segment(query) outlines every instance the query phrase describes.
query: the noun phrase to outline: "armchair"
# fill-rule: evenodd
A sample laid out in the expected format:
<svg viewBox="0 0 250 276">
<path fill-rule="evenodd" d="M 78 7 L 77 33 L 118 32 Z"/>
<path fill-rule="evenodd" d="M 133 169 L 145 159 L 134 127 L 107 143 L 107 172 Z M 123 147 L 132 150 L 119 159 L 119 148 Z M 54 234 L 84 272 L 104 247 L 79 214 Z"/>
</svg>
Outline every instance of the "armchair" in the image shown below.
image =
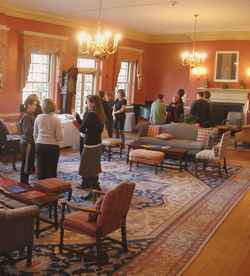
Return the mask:
<svg viewBox="0 0 250 276">
<path fill-rule="evenodd" d="M 122 237 L 122 245 L 124 250 L 127 251 L 128 249 L 127 245 L 126 232 L 126 218 L 129 208 L 135 186 L 135 183 L 122 183 L 114 189 L 106 193 L 104 196 L 101 204 L 99 210 L 92 208 L 82 208 L 71 205 L 73 204 L 68 205 L 72 207 L 79 210 L 69 214 L 65 216 L 64 213 L 66 204 L 63 205 L 62 214 L 61 226 L 60 245 L 60 252 L 62 252 L 64 245 L 64 230 L 67 230 L 87 235 L 91 237 L 95 238 L 95 242 L 97 253 L 97 263 L 99 267 L 101 265 L 102 257 L 102 240 L 108 235 L 116 230 L 120 228 Z M 88 213 L 96 213 L 96 220 L 94 221 L 89 219 Z"/>
<path fill-rule="evenodd" d="M 203 170 L 205 170 L 208 163 L 212 163 L 218 166 L 219 175 L 222 176 L 221 168 L 223 165 L 223 168 L 226 174 L 228 174 L 227 168 L 226 155 L 226 147 L 228 146 L 230 139 L 230 132 L 228 131 L 223 134 L 221 139 L 220 142 L 211 149 L 206 149 L 201 151 L 196 154 L 195 159 L 195 173 L 197 176 L 198 168 L 198 163 L 200 160 L 203 164 Z"/>
<path fill-rule="evenodd" d="M 235 146 L 236 148 L 239 142 L 245 143 L 249 143 L 250 145 L 250 125 L 245 125 L 243 126 L 241 131 L 236 133 L 235 136 Z"/>
<path fill-rule="evenodd" d="M 35 206 L 26 206 L 28 207 L 23 207 L 15 209 L 0 208 L 0 254 L 4 254 L 16 250 L 21 250 L 27 246 L 27 266 L 30 266 L 32 263 L 32 258 L 33 236 L 33 226 L 35 217 L 39 215 L 39 209 Z"/>
</svg>

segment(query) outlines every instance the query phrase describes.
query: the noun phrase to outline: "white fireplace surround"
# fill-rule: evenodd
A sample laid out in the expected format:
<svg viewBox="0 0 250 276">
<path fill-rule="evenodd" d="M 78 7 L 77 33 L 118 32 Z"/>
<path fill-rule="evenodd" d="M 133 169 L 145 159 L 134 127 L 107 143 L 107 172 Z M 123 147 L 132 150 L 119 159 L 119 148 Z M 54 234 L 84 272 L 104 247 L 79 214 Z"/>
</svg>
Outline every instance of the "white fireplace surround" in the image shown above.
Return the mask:
<svg viewBox="0 0 250 276">
<path fill-rule="evenodd" d="M 250 90 L 248 89 L 233 89 L 227 88 L 229 89 L 217 88 L 198 88 L 198 91 L 209 91 L 211 94 L 211 99 L 210 97 L 211 102 L 215 102 L 220 103 L 218 102 L 224 103 L 228 103 L 243 104 L 244 123 L 246 123 L 247 119 L 247 114 L 249 111 L 249 100 L 248 95 L 250 94 Z"/>
</svg>

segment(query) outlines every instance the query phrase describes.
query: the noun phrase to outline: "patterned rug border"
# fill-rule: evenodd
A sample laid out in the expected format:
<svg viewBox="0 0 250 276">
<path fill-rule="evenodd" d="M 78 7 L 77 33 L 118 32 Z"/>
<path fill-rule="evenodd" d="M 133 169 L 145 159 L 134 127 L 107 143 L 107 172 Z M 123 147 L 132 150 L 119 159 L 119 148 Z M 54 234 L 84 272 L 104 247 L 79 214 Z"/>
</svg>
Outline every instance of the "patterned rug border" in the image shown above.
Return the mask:
<svg viewBox="0 0 250 276">
<path fill-rule="evenodd" d="M 165 271 L 168 276 L 173 275 L 182 275 L 184 272 L 201 252 L 211 238 L 233 209 L 245 195 L 250 188 L 250 181 L 248 180 L 241 184 L 239 191 L 236 191 L 230 199 L 225 203 L 226 207 L 221 210 L 217 212 L 221 213 L 210 223 L 206 225 L 206 231 L 202 231 L 200 236 L 197 240 L 196 238 L 187 249 L 187 252 L 193 254 L 192 257 L 188 256 L 185 254 L 178 260 L 178 264 L 169 271 Z M 202 199 L 201 199 L 197 205 L 192 207 L 189 211 L 182 216 L 178 218 L 176 222 L 168 227 L 150 244 L 148 248 L 137 257 L 128 264 L 124 266 L 118 271 L 113 275 L 144 275 L 133 271 L 136 266 L 132 264 L 137 264 L 142 261 L 148 257 L 147 255 L 150 250 L 154 250 L 164 237 L 168 237 L 177 227 L 183 223 L 189 218 L 195 215 L 195 211 L 199 210 L 201 206 L 205 203 L 215 195 L 225 188 L 225 186 L 229 184 L 234 185 L 236 181 L 235 179 L 237 175 L 232 178 L 228 180 L 222 185 L 218 187 L 210 192 Z M 239 174 L 243 172 L 248 168 L 241 168 Z M 162 275 L 161 272 L 157 273 L 157 272 L 153 275 Z"/>
</svg>

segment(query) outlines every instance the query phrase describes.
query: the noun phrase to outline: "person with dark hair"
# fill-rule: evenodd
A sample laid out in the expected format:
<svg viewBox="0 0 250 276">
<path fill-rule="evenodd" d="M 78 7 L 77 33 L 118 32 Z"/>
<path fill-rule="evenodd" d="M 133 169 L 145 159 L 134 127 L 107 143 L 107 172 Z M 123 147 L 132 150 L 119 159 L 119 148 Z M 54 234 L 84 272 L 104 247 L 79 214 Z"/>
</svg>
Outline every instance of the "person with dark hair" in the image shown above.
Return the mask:
<svg viewBox="0 0 250 276">
<path fill-rule="evenodd" d="M 209 127 L 211 123 L 210 120 L 211 120 L 210 115 L 211 117 L 210 110 L 210 106 L 207 100 L 205 100 L 203 91 L 199 91 L 197 94 L 197 100 L 192 103 L 190 112 L 191 114 L 196 120 L 200 125 L 202 127 Z"/>
<path fill-rule="evenodd" d="M 81 188 L 85 188 L 100 189 L 99 182 L 99 174 L 101 171 L 101 157 L 102 147 L 101 143 L 102 141 L 101 136 L 104 126 L 105 120 L 105 115 L 102 103 L 100 98 L 96 95 L 91 95 L 87 97 L 87 103 L 88 111 L 84 115 L 80 128 L 80 132 L 85 133 L 84 145 L 81 157 L 79 171 L 79 175 L 82 176 L 82 181 Z"/>
<path fill-rule="evenodd" d="M 178 121 L 181 122 L 184 120 L 184 103 L 183 98 L 185 94 L 185 90 L 183 89 L 179 89 L 177 93 L 178 97 L 179 97 L 178 104 Z"/>
<path fill-rule="evenodd" d="M 179 122 L 180 120 L 180 114 L 179 107 L 180 109 L 179 100 L 180 102 L 179 96 L 174 96 L 172 101 L 170 105 L 166 108 L 167 113 L 166 122 L 168 123 L 175 122 Z"/>
<path fill-rule="evenodd" d="M 61 122 L 55 113 L 56 108 L 54 102 L 50 99 L 45 99 L 42 104 L 42 109 L 44 113 L 38 115 L 35 121 L 34 126 L 34 139 L 36 144 L 37 164 L 37 175 L 38 179 L 42 179 L 51 178 L 57 177 L 57 168 L 59 157 L 60 150 L 59 145 L 63 138 L 63 134 Z"/>
<path fill-rule="evenodd" d="M 126 117 L 126 109 L 127 101 L 125 98 L 125 90 L 123 89 L 119 89 L 117 93 L 118 94 L 118 98 L 115 100 L 113 113 L 114 119 L 114 128 L 116 136 L 116 138 L 121 138 L 123 146 L 124 148 L 125 144 L 125 140 L 124 129 Z"/>
<path fill-rule="evenodd" d="M 154 101 L 151 106 L 150 117 L 150 123 L 153 124 L 164 124 L 166 120 L 166 106 L 163 100 L 164 96 L 165 95 L 159 94 L 157 100 Z"/>
<path fill-rule="evenodd" d="M 210 91 L 206 90 L 205 92 L 204 90 L 204 98 L 208 101 L 210 101 L 211 95 Z"/>
<path fill-rule="evenodd" d="M 106 99 L 106 92 L 102 90 L 100 92 L 99 90 L 99 95 L 102 102 L 105 115 L 106 116 L 105 127 L 108 133 L 108 135 L 111 139 L 112 138 L 113 132 L 113 117 L 112 113 L 113 111 L 111 106 L 107 100 Z"/>
<path fill-rule="evenodd" d="M 35 150 L 35 145 L 33 137 L 33 133 L 35 117 L 35 113 L 37 108 L 37 100 L 32 97 L 33 96 L 28 96 L 25 101 L 24 103 L 25 111 L 19 123 L 19 128 L 21 136 L 20 141 L 21 161 L 21 165 L 20 182 L 22 183 L 29 184 L 29 175 L 33 173 L 34 172 Z"/>
</svg>

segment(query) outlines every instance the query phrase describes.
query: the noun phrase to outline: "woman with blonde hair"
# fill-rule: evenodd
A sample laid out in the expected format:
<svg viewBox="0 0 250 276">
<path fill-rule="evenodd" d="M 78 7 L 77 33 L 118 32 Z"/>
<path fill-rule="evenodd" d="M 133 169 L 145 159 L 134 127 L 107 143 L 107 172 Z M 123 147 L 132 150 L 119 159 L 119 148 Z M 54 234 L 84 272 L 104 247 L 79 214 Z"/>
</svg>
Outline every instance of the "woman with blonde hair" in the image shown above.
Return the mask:
<svg viewBox="0 0 250 276">
<path fill-rule="evenodd" d="M 37 164 L 37 173 L 38 179 L 52 178 L 57 176 L 57 168 L 59 157 L 59 144 L 63 138 L 62 126 L 59 118 L 55 113 L 56 108 L 54 102 L 50 99 L 45 99 L 42 104 L 42 108 L 43 114 L 38 115 L 35 121 L 34 128 L 34 139 L 36 144 Z"/>
<path fill-rule="evenodd" d="M 104 126 L 105 120 L 105 116 L 102 103 L 100 98 L 96 95 L 91 95 L 87 97 L 87 106 L 88 110 L 84 115 L 80 128 L 80 132 L 85 134 L 84 147 L 81 156 L 79 171 L 79 173 L 82 177 L 82 181 L 81 188 L 91 188 L 100 189 L 99 183 L 98 181 L 99 177 L 98 176 L 101 171 L 101 136 Z"/>
</svg>

